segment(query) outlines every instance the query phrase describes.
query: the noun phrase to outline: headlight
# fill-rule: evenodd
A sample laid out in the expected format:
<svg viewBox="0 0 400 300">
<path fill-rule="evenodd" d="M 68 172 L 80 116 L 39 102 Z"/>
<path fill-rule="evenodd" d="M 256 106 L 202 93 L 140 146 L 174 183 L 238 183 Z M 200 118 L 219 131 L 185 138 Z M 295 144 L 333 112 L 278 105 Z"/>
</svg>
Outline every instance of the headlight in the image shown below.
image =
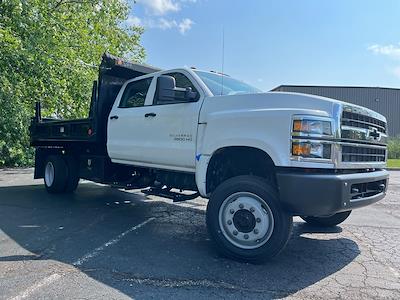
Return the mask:
<svg viewBox="0 0 400 300">
<path fill-rule="evenodd" d="M 293 122 L 293 133 L 303 133 L 307 134 L 326 135 L 331 136 L 332 132 L 331 121 L 317 120 L 303 118 L 301 119 L 294 119 Z"/>
<path fill-rule="evenodd" d="M 318 142 L 308 141 L 293 141 L 292 144 L 292 154 L 294 157 L 313 158 L 327 159 L 331 159 L 331 144 Z"/>
</svg>

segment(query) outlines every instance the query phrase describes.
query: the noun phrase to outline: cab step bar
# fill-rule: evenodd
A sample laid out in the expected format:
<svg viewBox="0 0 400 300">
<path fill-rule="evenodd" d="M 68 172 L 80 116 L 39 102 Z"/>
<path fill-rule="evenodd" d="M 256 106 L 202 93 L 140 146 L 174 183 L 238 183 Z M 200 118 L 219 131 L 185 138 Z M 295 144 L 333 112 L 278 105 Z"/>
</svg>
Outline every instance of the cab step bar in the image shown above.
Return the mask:
<svg viewBox="0 0 400 300">
<path fill-rule="evenodd" d="M 159 188 L 161 187 L 152 187 L 145 189 L 141 190 L 141 192 L 147 195 L 150 195 L 162 197 L 166 198 L 171 199 L 175 202 L 181 202 L 189 200 L 192 200 L 200 196 L 199 192 L 197 192 L 190 194 L 185 194 L 172 191 L 172 189 L 165 187 Z"/>
</svg>

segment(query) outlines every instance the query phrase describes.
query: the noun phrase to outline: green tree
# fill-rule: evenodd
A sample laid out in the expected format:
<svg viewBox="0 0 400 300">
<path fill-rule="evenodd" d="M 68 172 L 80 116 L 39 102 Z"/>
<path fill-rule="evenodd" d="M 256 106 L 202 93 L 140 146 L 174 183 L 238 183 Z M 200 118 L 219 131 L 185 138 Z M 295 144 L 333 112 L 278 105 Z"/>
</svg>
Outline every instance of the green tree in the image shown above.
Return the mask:
<svg viewBox="0 0 400 300">
<path fill-rule="evenodd" d="M 140 42 L 142 28 L 125 24 L 130 9 L 126 1 L 117 0 L 0 0 L 0 166 L 19 166 L 32 164 L 33 151 L 29 146 L 29 124 L 34 112 L 34 102 L 40 100 L 44 108 L 43 115 L 54 115 L 64 118 L 86 117 L 88 110 L 92 81 L 97 78 L 97 67 L 104 51 L 138 62 L 143 61 L 145 54 Z"/>
</svg>

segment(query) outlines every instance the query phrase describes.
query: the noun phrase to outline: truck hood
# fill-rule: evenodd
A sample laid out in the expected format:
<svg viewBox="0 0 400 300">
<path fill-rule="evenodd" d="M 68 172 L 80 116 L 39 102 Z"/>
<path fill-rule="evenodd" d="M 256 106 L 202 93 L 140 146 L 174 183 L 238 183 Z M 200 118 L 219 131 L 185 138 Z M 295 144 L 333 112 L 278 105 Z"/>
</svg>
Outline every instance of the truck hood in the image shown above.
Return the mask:
<svg viewBox="0 0 400 300">
<path fill-rule="evenodd" d="M 340 106 L 345 107 L 350 107 L 361 110 L 381 120 L 387 122 L 385 117 L 369 109 L 345 102 L 334 99 L 314 95 L 298 93 L 284 92 L 267 92 L 265 93 L 243 94 L 207 97 L 203 106 L 202 112 L 200 115 L 200 121 L 206 122 L 207 117 L 214 114 L 227 113 L 236 113 L 242 111 L 277 111 L 290 111 L 291 114 L 307 114 L 326 117 L 334 117 L 335 109 Z"/>
</svg>

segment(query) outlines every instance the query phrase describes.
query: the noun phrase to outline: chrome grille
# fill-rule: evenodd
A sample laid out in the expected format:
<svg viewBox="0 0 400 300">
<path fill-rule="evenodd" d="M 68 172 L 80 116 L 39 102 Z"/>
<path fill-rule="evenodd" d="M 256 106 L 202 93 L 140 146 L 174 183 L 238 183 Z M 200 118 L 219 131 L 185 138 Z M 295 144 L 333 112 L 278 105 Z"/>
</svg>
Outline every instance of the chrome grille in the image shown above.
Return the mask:
<svg viewBox="0 0 400 300">
<path fill-rule="evenodd" d="M 348 111 L 343 111 L 342 116 L 342 126 L 347 126 L 366 129 L 376 128 L 378 132 L 386 134 L 387 128 L 387 126 L 385 122 L 370 116 Z"/>
<path fill-rule="evenodd" d="M 342 162 L 385 162 L 386 156 L 386 147 L 376 147 L 348 145 L 342 145 Z"/>
</svg>

